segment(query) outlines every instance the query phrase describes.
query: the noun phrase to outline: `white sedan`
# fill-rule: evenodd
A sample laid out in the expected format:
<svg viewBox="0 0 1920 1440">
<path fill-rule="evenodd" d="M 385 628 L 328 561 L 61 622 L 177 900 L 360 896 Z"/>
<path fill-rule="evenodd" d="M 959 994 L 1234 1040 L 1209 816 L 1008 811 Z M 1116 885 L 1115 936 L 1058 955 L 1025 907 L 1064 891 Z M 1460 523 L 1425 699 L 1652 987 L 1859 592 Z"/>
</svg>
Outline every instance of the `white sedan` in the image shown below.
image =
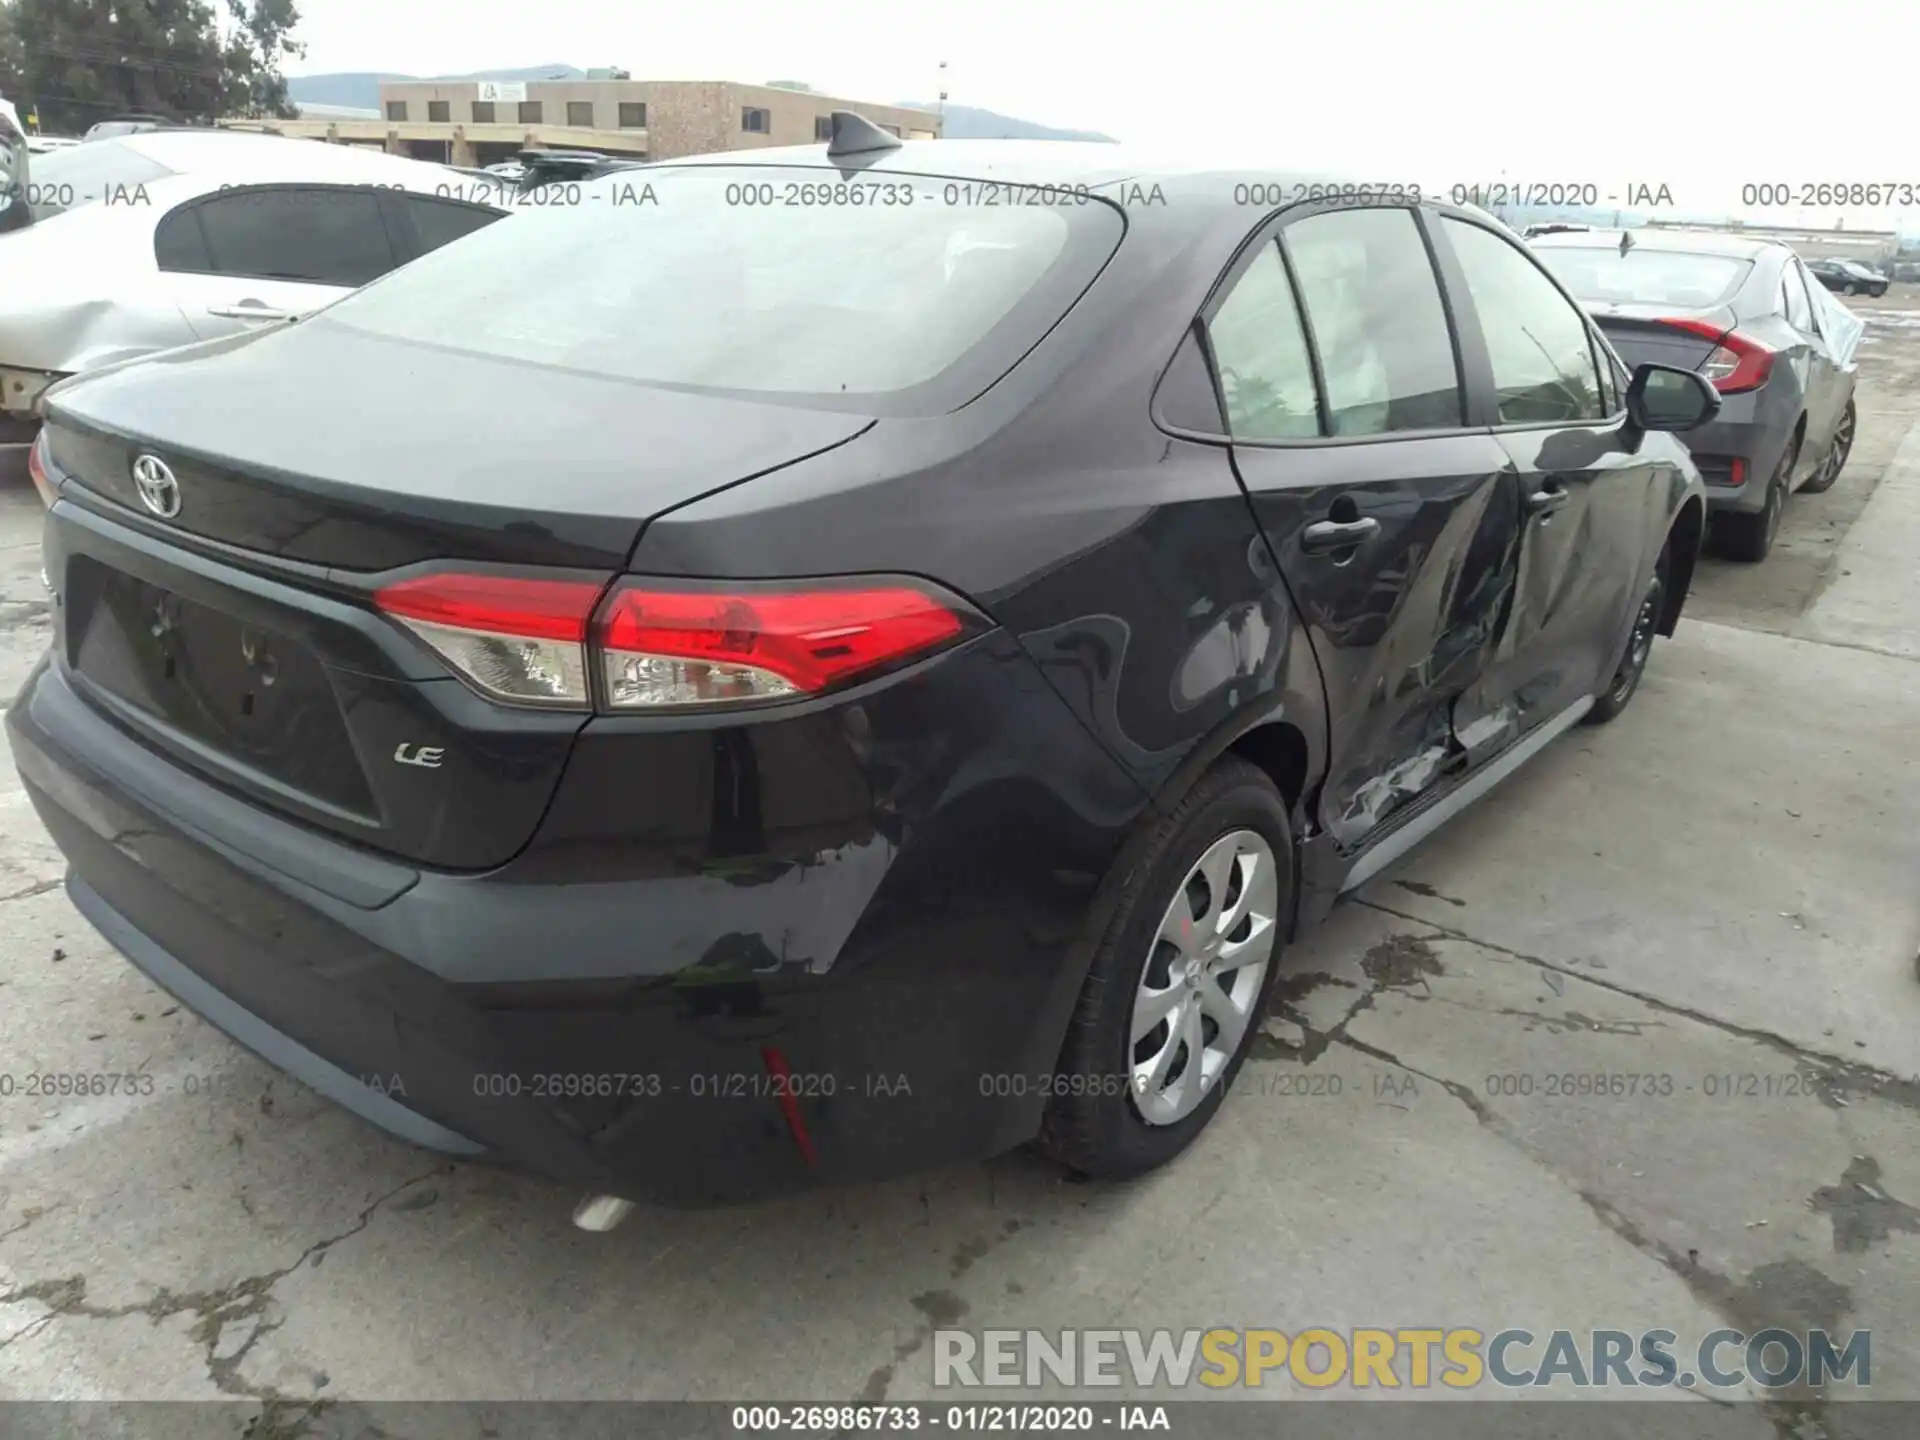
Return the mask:
<svg viewBox="0 0 1920 1440">
<path fill-rule="evenodd" d="M 34 404 L 45 387 L 67 374 L 303 316 L 404 263 L 500 218 L 504 211 L 462 198 L 475 190 L 471 177 L 443 166 L 337 144 L 218 130 L 163 130 L 95 140 L 34 157 L 27 197 L 33 223 L 0 236 L 0 444 L 26 442 L 37 427 Z"/>
</svg>

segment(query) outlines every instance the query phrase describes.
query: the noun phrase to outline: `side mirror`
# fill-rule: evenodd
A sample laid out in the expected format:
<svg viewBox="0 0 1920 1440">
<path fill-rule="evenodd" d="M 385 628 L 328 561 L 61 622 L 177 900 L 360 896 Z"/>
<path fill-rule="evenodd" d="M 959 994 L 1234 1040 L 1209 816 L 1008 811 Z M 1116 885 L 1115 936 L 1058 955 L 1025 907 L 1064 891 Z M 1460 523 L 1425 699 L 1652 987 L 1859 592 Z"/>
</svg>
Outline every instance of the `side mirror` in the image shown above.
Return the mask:
<svg viewBox="0 0 1920 1440">
<path fill-rule="evenodd" d="M 1706 380 L 1694 372 L 1660 364 L 1646 363 L 1636 368 L 1626 393 L 1625 402 L 1630 422 L 1641 431 L 1684 432 L 1708 423 L 1718 414 L 1723 401 L 1717 390 Z"/>
</svg>

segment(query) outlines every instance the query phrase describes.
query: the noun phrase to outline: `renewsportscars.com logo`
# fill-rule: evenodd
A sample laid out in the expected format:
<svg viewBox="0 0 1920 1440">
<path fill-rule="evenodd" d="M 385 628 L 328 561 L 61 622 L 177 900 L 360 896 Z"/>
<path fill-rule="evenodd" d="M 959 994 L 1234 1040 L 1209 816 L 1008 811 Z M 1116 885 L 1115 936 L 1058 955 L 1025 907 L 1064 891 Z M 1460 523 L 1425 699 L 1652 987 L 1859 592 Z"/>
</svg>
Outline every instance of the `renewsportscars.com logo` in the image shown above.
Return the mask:
<svg viewBox="0 0 1920 1440">
<path fill-rule="evenodd" d="M 1309 1388 L 1398 1389 L 1504 1387 L 1736 1389 L 1750 1384 L 1768 1389 L 1797 1385 L 1818 1388 L 1844 1381 L 1863 1388 L 1871 1383 L 1871 1333 L 1861 1329 L 1838 1339 L 1823 1331 L 1714 1329 L 1689 1347 L 1671 1330 L 1531 1331 L 1513 1327 L 1490 1333 L 1468 1328 L 1312 1328 L 1290 1334 L 1276 1329 L 1140 1330 L 1135 1329 L 934 1331 L 933 1378 L 935 1387 L 1166 1386 L 1222 1388 L 1293 1384 Z"/>
</svg>

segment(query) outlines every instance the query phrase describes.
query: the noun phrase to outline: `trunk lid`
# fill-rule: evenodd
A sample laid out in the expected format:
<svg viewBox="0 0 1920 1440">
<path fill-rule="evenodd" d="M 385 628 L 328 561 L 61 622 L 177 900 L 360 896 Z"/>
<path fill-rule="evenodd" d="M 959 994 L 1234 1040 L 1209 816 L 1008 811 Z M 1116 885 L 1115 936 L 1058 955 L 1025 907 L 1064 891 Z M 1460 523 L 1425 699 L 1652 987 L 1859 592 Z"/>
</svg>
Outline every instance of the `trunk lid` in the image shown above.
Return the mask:
<svg viewBox="0 0 1920 1440">
<path fill-rule="evenodd" d="M 144 515 L 130 472 L 135 457 L 149 450 L 167 463 L 179 483 L 182 507 L 171 528 L 263 556 L 349 571 L 379 571 L 438 557 L 618 569 L 651 515 L 848 441 L 872 424 L 871 417 L 665 389 L 367 335 L 316 317 L 297 324 L 202 345 L 95 375 L 50 394 L 56 461 L 74 483 Z"/>
<path fill-rule="evenodd" d="M 1697 371 L 1718 344 L 1705 334 L 1679 328 L 1671 322 L 1680 321 L 1711 327 L 1717 337 L 1735 328 L 1736 316 L 1729 306 L 1690 309 L 1650 303 L 1589 303 L 1587 308 L 1629 369 L 1643 363 L 1655 363 Z"/>
<path fill-rule="evenodd" d="M 432 561 L 507 563 L 598 580 L 619 571 L 651 515 L 846 441 L 873 423 L 864 416 L 701 396 L 438 353 L 430 392 L 406 385 L 418 349 L 307 323 L 283 331 L 213 344 L 85 377 L 54 392 L 47 427 L 57 497 L 45 536 L 46 569 L 57 591 L 56 650 L 78 694 L 150 748 L 253 803 L 384 853 L 451 870 L 504 864 L 527 843 L 552 797 L 585 713 L 500 705 L 473 690 L 417 637 L 373 608 L 370 595 L 394 568 Z M 144 453 L 165 461 L 181 496 L 177 517 L 157 519 L 133 482 L 133 461 Z"/>
</svg>

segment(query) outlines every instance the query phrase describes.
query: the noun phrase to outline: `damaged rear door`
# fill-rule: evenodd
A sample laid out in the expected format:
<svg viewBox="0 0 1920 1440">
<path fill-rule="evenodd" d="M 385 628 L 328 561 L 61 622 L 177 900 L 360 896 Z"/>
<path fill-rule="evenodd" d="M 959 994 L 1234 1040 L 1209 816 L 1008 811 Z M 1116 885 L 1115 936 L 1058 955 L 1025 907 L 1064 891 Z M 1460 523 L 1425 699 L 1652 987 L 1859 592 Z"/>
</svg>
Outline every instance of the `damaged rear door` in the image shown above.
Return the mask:
<svg viewBox="0 0 1920 1440">
<path fill-rule="evenodd" d="M 1485 428 L 1470 428 L 1454 336 L 1422 226 L 1407 207 L 1314 207 L 1290 214 L 1247 255 L 1209 316 L 1209 333 L 1232 431 L 1234 462 L 1319 661 L 1329 704 L 1328 772 L 1318 804 L 1319 821 L 1344 850 L 1358 845 L 1388 817 L 1462 768 L 1468 753 L 1456 738 L 1505 705 L 1480 684 L 1506 615 L 1515 573 L 1519 519 L 1517 479 L 1511 458 Z"/>
</svg>

